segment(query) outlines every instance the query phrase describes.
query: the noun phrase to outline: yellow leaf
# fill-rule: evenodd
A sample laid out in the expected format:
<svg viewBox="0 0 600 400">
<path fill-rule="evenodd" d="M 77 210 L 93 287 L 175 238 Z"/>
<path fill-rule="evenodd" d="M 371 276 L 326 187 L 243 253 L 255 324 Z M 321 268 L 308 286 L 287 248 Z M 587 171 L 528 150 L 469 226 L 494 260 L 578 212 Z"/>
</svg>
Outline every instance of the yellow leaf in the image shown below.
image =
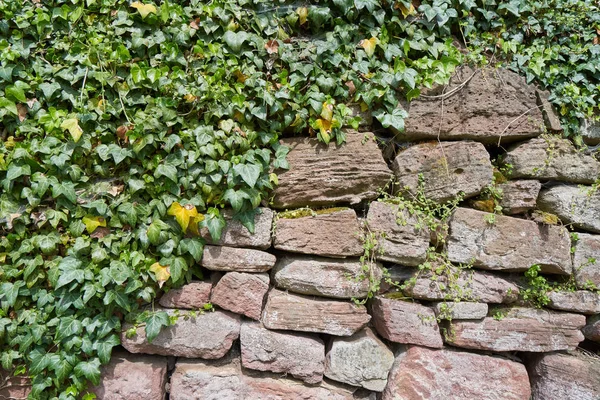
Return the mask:
<svg viewBox="0 0 600 400">
<path fill-rule="evenodd" d="M 328 142 L 330 138 L 330 134 L 332 129 L 332 121 L 328 121 L 324 119 L 317 119 L 315 125 L 319 130 L 325 142 Z"/>
<path fill-rule="evenodd" d="M 151 13 L 156 14 L 157 12 L 155 5 L 151 4 L 145 4 L 138 1 L 131 3 L 131 7 L 136 8 L 140 14 L 143 19 L 149 14 Z"/>
<path fill-rule="evenodd" d="M 78 142 L 81 137 L 83 132 L 81 128 L 80 128 L 78 124 L 78 120 L 75 118 L 69 118 L 71 119 L 66 119 L 62 122 L 61 127 L 64 130 L 68 130 L 70 134 L 75 142 Z"/>
<path fill-rule="evenodd" d="M 327 121 L 331 121 L 333 117 L 333 111 L 332 113 L 333 106 L 324 102 L 322 105 L 322 109 L 321 114 L 320 114 L 323 119 Z"/>
<path fill-rule="evenodd" d="M 189 103 L 194 102 L 197 98 L 197 97 L 189 93 L 184 96 L 184 100 Z"/>
<path fill-rule="evenodd" d="M 378 41 L 377 38 L 373 37 L 369 39 L 364 39 L 359 42 L 359 45 L 365 50 L 366 54 L 370 57 L 374 54 L 375 48 L 376 45 Z"/>
<path fill-rule="evenodd" d="M 190 220 L 198 216 L 198 213 L 195 206 L 188 204 L 184 206 L 181 205 L 177 202 L 173 202 L 168 211 L 168 215 L 174 216 L 181 227 L 183 232 L 186 232 L 190 222 Z"/>
<path fill-rule="evenodd" d="M 296 11 L 296 12 L 299 17 L 300 25 L 302 25 L 306 23 L 307 22 L 308 12 L 308 8 L 306 7 L 299 7 Z"/>
<path fill-rule="evenodd" d="M 413 5 L 411 3 L 409 8 L 405 7 L 402 3 L 397 3 L 395 7 L 400 9 L 403 16 L 405 18 L 415 13 L 415 9 Z"/>
<path fill-rule="evenodd" d="M 96 217 L 92 216 L 85 216 L 87 217 L 83 217 L 82 221 L 86 227 L 87 232 L 91 234 L 92 233 L 99 227 L 106 227 L 106 222 L 105 218 L 97 216 Z"/>
<path fill-rule="evenodd" d="M 163 285 L 170 277 L 170 271 L 169 266 L 162 266 L 157 262 L 150 266 L 150 271 L 154 273 L 158 284 L 161 289 Z"/>
<path fill-rule="evenodd" d="M 188 229 L 191 234 L 196 236 L 200 236 L 200 233 L 198 224 L 204 220 L 204 215 L 199 213 L 195 218 L 194 216 L 190 222 Z"/>
</svg>

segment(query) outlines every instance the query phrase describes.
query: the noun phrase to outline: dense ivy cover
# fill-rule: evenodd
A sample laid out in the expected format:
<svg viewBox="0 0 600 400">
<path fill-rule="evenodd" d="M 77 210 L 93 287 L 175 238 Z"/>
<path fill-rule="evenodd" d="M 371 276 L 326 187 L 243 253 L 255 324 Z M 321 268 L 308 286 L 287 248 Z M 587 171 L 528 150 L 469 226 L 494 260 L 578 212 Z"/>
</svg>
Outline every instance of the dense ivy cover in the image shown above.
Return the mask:
<svg viewBox="0 0 600 400">
<path fill-rule="evenodd" d="M 197 266 L 202 254 L 201 228 L 217 239 L 225 223 L 221 208 L 233 207 L 239 220 L 252 230 L 254 210 L 278 181 L 273 171 L 286 167 L 286 150 L 277 140 L 281 134 L 311 134 L 323 141 L 343 142 L 342 124 L 356 126 L 360 120 L 351 109 L 370 109 L 381 125 L 402 130 L 405 116 L 398 100 L 418 97 L 420 87 L 446 83 L 456 66 L 468 59 L 477 60 L 486 47 L 532 78 L 549 86 L 568 121 L 595 110 L 598 92 L 598 9 L 590 2 L 570 0 L 540 1 L 429 1 L 339 0 L 304 2 L 245 0 L 134 2 L 119 0 L 0 0 L 0 348 L 0 361 L 4 370 L 33 377 L 32 398 L 93 399 L 86 386 L 99 380 L 101 364 L 108 362 L 113 347 L 118 344 L 122 320 L 129 319 L 145 324 L 149 339 L 171 322 L 166 313 L 146 310 L 162 286 L 178 286 L 201 273 Z M 452 33 L 472 47 L 470 54 L 454 46 Z M 589 25 L 577 25 L 584 15 Z"/>
</svg>

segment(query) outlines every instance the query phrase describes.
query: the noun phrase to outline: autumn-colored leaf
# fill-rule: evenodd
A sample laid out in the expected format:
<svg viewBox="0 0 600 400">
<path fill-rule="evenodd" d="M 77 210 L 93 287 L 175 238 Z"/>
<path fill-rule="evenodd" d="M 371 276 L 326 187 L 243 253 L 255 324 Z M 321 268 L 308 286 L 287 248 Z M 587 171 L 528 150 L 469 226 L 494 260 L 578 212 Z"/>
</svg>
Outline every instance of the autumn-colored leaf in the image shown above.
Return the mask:
<svg viewBox="0 0 600 400">
<path fill-rule="evenodd" d="M 22 122 L 26 119 L 27 114 L 28 110 L 26 106 L 23 104 L 17 104 L 16 106 L 17 108 L 19 121 Z"/>
<path fill-rule="evenodd" d="M 149 267 L 150 271 L 154 273 L 156 279 L 160 289 L 161 289 L 165 282 L 169 279 L 171 275 L 169 266 L 163 266 L 158 263 L 160 262 L 155 262 L 157 263 L 152 264 L 150 268 Z"/>
<path fill-rule="evenodd" d="M 116 133 L 118 138 L 122 140 L 128 141 L 127 132 L 133 129 L 133 126 L 131 125 L 122 125 L 118 127 Z"/>
<path fill-rule="evenodd" d="M 412 15 L 416 12 L 415 8 L 411 2 L 410 6 L 407 8 L 403 3 L 399 2 L 395 4 L 395 8 L 400 10 L 404 18 L 406 18 L 410 15 Z"/>
<path fill-rule="evenodd" d="M 189 93 L 184 96 L 184 100 L 189 103 L 191 103 L 197 100 L 197 97 Z"/>
<path fill-rule="evenodd" d="M 304 25 L 307 21 L 308 15 L 308 8 L 306 7 L 299 7 L 296 11 L 297 16 L 298 14 L 300 25 Z"/>
<path fill-rule="evenodd" d="M 183 232 L 186 232 L 191 220 L 199 215 L 194 205 L 190 204 L 183 206 L 177 202 L 175 202 L 168 208 L 168 215 L 174 216 L 181 227 Z"/>
<path fill-rule="evenodd" d="M 345 86 L 347 86 L 349 91 L 349 94 L 352 95 L 356 92 L 356 88 L 354 83 L 351 81 L 347 81 L 346 83 L 345 81 Z"/>
<path fill-rule="evenodd" d="M 78 120 L 75 118 L 69 118 L 71 119 L 66 119 L 62 122 L 61 127 L 63 130 L 67 130 L 70 134 L 75 142 L 78 142 L 82 135 L 83 131 L 78 124 Z"/>
<path fill-rule="evenodd" d="M 237 79 L 238 82 L 243 83 L 247 80 L 248 76 L 244 74 L 239 70 L 235 70 L 233 74 Z"/>
<path fill-rule="evenodd" d="M 376 37 L 372 37 L 369 39 L 364 39 L 359 42 L 359 45 L 365 50 L 366 54 L 370 57 L 374 54 L 375 48 L 376 45 L 378 41 Z"/>
<path fill-rule="evenodd" d="M 145 4 L 138 1 L 134 2 L 130 5 L 130 6 L 138 10 L 138 11 L 142 18 L 143 20 L 148 15 L 151 13 L 156 14 L 157 12 L 155 5 L 151 4 Z"/>
<path fill-rule="evenodd" d="M 268 54 L 277 54 L 278 50 L 279 44 L 277 40 L 270 40 L 265 43 L 265 48 Z"/>
<path fill-rule="evenodd" d="M 319 130 L 324 140 L 327 142 L 329 141 L 330 135 L 332 128 L 332 122 L 328 120 L 324 119 L 317 119 L 315 123 L 315 125 Z"/>
<path fill-rule="evenodd" d="M 92 233 L 99 227 L 106 227 L 106 222 L 105 218 L 98 216 L 87 216 L 83 217 L 82 221 L 86 227 L 87 232 L 91 234 Z"/>
<path fill-rule="evenodd" d="M 189 25 L 192 29 L 199 30 L 199 26 L 200 20 L 201 19 L 197 18 L 193 20 L 192 20 Z"/>
<path fill-rule="evenodd" d="M 195 236 L 200 236 L 199 225 L 199 223 L 203 221 L 204 219 L 204 215 L 202 214 L 198 214 L 197 216 L 192 218 L 189 224 L 188 228 L 188 232 Z"/>
<path fill-rule="evenodd" d="M 106 236 L 110 233 L 110 229 L 106 227 L 98 227 L 94 232 L 90 234 L 90 238 L 99 239 L 100 239 Z"/>
<path fill-rule="evenodd" d="M 32 99 L 27 99 L 27 104 L 29 108 L 33 108 L 34 104 L 38 102 L 37 98 L 30 98 Z"/>
<path fill-rule="evenodd" d="M 333 117 L 333 107 L 332 105 L 327 103 L 327 102 L 322 103 L 322 108 L 320 116 L 325 120 L 327 121 L 331 121 Z"/>
</svg>

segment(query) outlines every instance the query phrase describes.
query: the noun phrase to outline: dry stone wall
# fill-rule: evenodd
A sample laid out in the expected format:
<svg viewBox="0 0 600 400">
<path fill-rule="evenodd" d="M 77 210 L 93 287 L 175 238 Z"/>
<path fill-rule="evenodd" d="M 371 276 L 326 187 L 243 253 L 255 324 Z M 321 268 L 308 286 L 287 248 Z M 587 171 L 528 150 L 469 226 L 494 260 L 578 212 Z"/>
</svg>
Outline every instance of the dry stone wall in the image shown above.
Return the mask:
<svg viewBox="0 0 600 400">
<path fill-rule="evenodd" d="M 248 400 L 413 400 L 422 399 L 505 400 L 600 399 L 600 299 L 600 191 L 600 164 L 596 156 L 547 131 L 558 130 L 542 94 L 509 71 L 467 71 L 460 72 L 449 89 L 449 98 L 434 89 L 429 95 L 435 97 L 412 102 L 406 132 L 384 138 L 384 150 L 373 133 L 349 131 L 346 145 L 325 145 L 309 138 L 282 139 L 289 148 L 290 171 L 280 172 L 272 203 L 259 209 L 253 234 L 231 217 L 220 241 L 212 242 L 207 232 L 202 264 L 207 281 L 193 282 L 167 293 L 155 304 L 178 318 L 149 344 L 140 326 L 134 336 L 122 335 L 122 348 L 104 369 L 102 382 L 94 389 L 98 399 Z M 434 228 L 393 198 L 399 190 L 408 201 L 423 195 L 435 204 L 460 197 L 449 218 Z M 558 285 L 532 300 L 532 289 L 522 274 L 536 264 L 543 278 Z M 13 378 L 0 393 L 22 398 L 27 383 Z M 209 302 L 215 311 L 198 312 Z"/>
</svg>

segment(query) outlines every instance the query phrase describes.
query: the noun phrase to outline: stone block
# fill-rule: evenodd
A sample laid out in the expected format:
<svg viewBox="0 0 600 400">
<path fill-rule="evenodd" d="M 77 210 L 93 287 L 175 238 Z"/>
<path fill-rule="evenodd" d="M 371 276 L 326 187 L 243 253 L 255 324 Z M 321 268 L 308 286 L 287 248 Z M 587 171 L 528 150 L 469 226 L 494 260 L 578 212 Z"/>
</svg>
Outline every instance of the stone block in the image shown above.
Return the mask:
<svg viewBox="0 0 600 400">
<path fill-rule="evenodd" d="M 232 272 L 227 272 L 216 284 L 212 292 L 211 299 L 212 303 L 226 310 L 249 317 L 256 320 L 260 319 L 264 298 L 269 289 L 269 277 L 267 273 L 255 274 Z"/>
</svg>

